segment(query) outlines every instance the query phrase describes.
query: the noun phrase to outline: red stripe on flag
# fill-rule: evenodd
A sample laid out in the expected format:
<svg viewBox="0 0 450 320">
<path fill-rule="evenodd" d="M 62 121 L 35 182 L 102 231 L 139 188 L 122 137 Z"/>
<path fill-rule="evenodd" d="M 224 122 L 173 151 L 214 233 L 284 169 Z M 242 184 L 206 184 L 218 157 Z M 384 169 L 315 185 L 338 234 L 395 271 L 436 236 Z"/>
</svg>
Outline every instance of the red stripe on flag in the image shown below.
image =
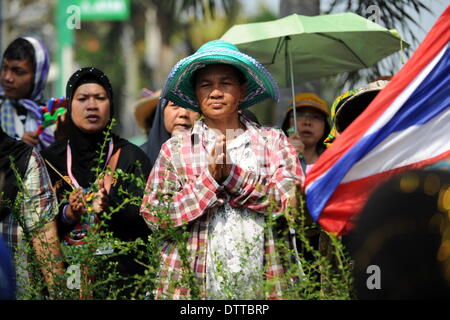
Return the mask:
<svg viewBox="0 0 450 320">
<path fill-rule="evenodd" d="M 364 135 L 373 124 L 385 111 L 397 97 L 411 82 L 434 58 L 450 40 L 450 5 L 437 21 L 413 55 L 382 91 L 376 97 L 368 107 L 344 132 L 321 156 L 307 176 L 305 183 L 305 187 L 322 175 Z"/>
<path fill-rule="evenodd" d="M 324 210 L 321 214 L 318 221 L 323 228 L 327 231 L 339 235 L 345 233 L 352 229 L 354 222 L 350 219 L 356 216 L 363 208 L 368 198 L 378 186 L 396 174 L 409 170 L 418 169 L 446 158 L 450 157 L 450 151 L 432 158 L 403 167 L 397 168 L 374 175 L 365 178 L 342 184 L 337 188 Z"/>
</svg>

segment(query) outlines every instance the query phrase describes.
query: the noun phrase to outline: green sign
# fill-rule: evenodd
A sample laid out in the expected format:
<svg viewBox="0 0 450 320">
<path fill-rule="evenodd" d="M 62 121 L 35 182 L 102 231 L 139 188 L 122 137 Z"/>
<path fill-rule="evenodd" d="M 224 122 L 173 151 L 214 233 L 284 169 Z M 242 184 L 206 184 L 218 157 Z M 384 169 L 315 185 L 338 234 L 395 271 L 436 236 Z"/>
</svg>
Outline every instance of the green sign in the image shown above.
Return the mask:
<svg viewBox="0 0 450 320">
<path fill-rule="evenodd" d="M 58 0 L 56 3 L 55 23 L 57 27 L 57 50 L 56 54 L 58 66 L 58 73 L 56 91 L 56 96 L 62 96 L 65 91 L 65 83 L 69 77 L 72 71 L 72 67 L 74 38 L 74 32 L 78 29 L 82 28 L 81 20 L 128 20 L 130 15 L 130 0 Z"/>
<path fill-rule="evenodd" d="M 129 19 L 130 13 L 130 0 L 78 0 L 77 3 L 81 10 L 81 20 L 125 20 Z"/>
</svg>

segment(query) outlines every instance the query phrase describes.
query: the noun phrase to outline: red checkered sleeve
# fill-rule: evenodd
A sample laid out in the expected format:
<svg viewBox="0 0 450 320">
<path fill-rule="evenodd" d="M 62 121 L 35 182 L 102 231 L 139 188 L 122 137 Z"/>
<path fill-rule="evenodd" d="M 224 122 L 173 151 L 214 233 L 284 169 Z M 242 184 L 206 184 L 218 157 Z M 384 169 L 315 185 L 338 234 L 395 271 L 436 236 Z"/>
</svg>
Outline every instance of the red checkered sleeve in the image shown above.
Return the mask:
<svg viewBox="0 0 450 320">
<path fill-rule="evenodd" d="M 288 198 L 294 197 L 297 187 L 300 186 L 304 178 L 300 163 L 295 150 L 289 143 L 285 135 L 275 131 L 274 143 L 272 147 L 265 149 L 270 150 L 269 154 L 264 160 L 270 168 L 270 174 L 262 174 L 259 172 L 245 171 L 238 164 L 233 164 L 231 170 L 230 174 L 223 184 L 223 185 L 233 196 L 229 204 L 236 207 L 243 206 L 258 212 L 282 212 L 286 207 Z"/>
<path fill-rule="evenodd" d="M 183 224 L 188 223 L 202 216 L 205 210 L 213 206 L 217 200 L 216 194 L 219 186 L 210 174 L 208 170 L 204 170 L 196 179 L 191 180 L 181 179 L 184 171 L 182 166 L 178 167 L 174 164 L 171 143 L 163 145 L 159 156 L 149 176 L 143 201 L 141 208 L 141 213 L 150 228 L 166 225 L 168 221 L 161 220 L 162 214 L 169 218 L 173 226 L 180 226 Z"/>
</svg>

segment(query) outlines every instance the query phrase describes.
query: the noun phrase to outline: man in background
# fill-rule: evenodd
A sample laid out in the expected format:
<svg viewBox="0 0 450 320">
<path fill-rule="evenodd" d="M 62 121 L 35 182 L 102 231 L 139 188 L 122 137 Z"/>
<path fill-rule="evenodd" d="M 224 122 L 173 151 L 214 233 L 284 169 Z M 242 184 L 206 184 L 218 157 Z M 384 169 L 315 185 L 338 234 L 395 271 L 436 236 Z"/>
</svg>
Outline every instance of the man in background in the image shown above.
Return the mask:
<svg viewBox="0 0 450 320">
<path fill-rule="evenodd" d="M 10 137 L 21 140 L 27 144 L 40 150 L 49 145 L 54 141 L 53 128 L 47 128 L 38 136 L 37 130 L 42 121 L 42 113 L 40 109 L 45 103 L 43 99 L 43 93 L 49 69 L 49 58 L 47 50 L 38 40 L 29 37 L 15 39 L 7 48 L 2 56 L 0 75 L 0 125 L 5 133 L 7 133 Z"/>
</svg>

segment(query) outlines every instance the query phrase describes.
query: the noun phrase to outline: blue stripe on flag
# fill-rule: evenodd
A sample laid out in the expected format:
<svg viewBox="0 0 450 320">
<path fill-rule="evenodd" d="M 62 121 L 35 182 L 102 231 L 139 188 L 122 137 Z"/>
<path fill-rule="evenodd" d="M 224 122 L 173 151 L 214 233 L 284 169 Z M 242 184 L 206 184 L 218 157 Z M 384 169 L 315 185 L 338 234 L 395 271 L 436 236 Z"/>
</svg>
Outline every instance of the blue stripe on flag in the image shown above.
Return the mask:
<svg viewBox="0 0 450 320">
<path fill-rule="evenodd" d="M 450 56 L 450 49 L 448 45 L 443 56 L 428 75 L 405 102 L 386 126 L 392 127 L 390 133 L 403 130 L 413 125 L 421 125 L 426 123 L 435 117 L 445 109 L 450 106 Z"/>
<path fill-rule="evenodd" d="M 315 181 L 307 191 L 306 198 L 309 210 L 314 220 L 316 221 L 328 201 L 342 180 L 353 165 L 361 159 L 390 135 L 395 132 L 403 130 L 411 126 L 423 124 L 433 119 L 446 110 L 450 105 L 450 96 L 448 93 L 450 78 L 450 50 L 448 46 L 443 56 L 440 60 L 392 118 L 382 127 L 372 134 L 364 137 L 358 141 L 320 178 Z"/>
</svg>

